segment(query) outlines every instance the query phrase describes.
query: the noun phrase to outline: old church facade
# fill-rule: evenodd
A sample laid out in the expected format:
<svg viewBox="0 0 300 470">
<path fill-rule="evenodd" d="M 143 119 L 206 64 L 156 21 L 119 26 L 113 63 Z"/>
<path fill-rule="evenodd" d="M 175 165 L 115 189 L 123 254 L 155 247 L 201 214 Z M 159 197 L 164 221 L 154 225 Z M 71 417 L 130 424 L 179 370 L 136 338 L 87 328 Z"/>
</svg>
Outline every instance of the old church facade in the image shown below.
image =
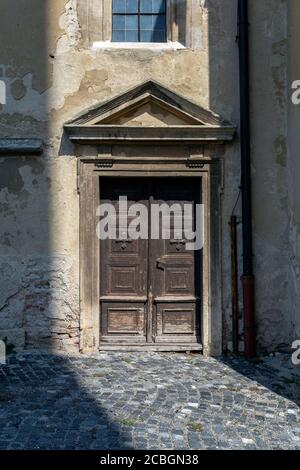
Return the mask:
<svg viewBox="0 0 300 470">
<path fill-rule="evenodd" d="M 239 56 L 237 40 L 237 0 L 207 0 L 17 0 L 4 0 L 1 17 L 0 78 L 3 89 L 0 111 L 0 277 L 0 337 L 17 348 L 50 348 L 55 351 L 90 352 L 98 350 L 201 350 L 207 355 L 219 355 L 225 350 L 232 350 L 232 250 L 229 223 L 232 214 L 237 215 L 237 274 L 242 274 L 241 158 L 239 76 Z M 300 76 L 299 31 L 300 8 L 297 0 L 266 0 L 250 3 L 250 89 L 252 185 L 256 339 L 259 353 L 289 347 L 294 339 L 300 338 L 299 234 L 300 220 L 298 185 L 300 107 L 291 101 L 292 85 Z M 196 252 L 187 251 L 185 239 L 100 241 L 96 235 L 97 209 L 101 201 L 115 204 L 119 195 L 126 195 L 130 203 L 142 201 L 149 207 L 156 202 L 198 203 L 204 206 L 204 248 Z M 239 348 L 243 351 L 243 306 L 241 290 L 238 282 Z"/>
</svg>

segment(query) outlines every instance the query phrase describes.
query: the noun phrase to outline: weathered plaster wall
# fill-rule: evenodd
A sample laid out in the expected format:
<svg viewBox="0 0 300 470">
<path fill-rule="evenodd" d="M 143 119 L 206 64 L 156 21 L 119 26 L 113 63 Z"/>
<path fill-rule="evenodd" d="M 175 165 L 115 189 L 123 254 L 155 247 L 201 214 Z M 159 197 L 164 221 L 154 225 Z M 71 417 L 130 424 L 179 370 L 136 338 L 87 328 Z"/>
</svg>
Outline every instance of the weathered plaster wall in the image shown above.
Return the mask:
<svg viewBox="0 0 300 470">
<path fill-rule="evenodd" d="M 0 227 L 0 334 L 19 346 L 46 345 L 58 348 L 78 348 L 79 337 L 78 224 L 78 197 L 76 189 L 76 164 L 73 148 L 62 135 L 62 125 L 83 110 L 147 79 L 154 79 L 221 114 L 237 125 L 239 120 L 238 83 L 238 60 L 236 38 L 236 0 L 188 0 L 188 7 L 193 8 L 192 23 L 187 24 L 188 48 L 177 50 L 92 48 L 90 38 L 97 41 L 97 18 L 100 14 L 98 9 L 92 9 L 93 21 L 86 14 L 87 0 L 3 0 L 3 13 L 0 18 L 0 30 L 3 37 L 0 46 L 0 78 L 7 84 L 7 104 L 0 109 L 0 137 L 43 137 L 46 143 L 44 156 L 32 158 L 0 158 L 0 206 L 2 223 Z M 265 0 L 261 2 L 251 2 L 252 32 L 253 159 L 257 304 L 260 346 L 269 349 L 288 342 L 292 332 L 291 292 L 288 288 L 289 279 L 296 283 L 297 245 L 293 244 L 294 270 L 290 270 L 290 239 L 296 240 L 296 207 L 292 226 L 287 203 L 293 192 L 288 193 L 286 104 L 287 84 L 287 32 L 285 0 Z M 222 189 L 222 228 L 224 330 L 230 340 L 230 259 L 228 221 L 237 198 L 240 175 L 239 166 L 239 146 L 237 142 L 224 150 L 224 175 Z M 298 135 L 296 127 L 293 135 L 296 142 Z"/>
<path fill-rule="evenodd" d="M 49 346 L 57 348 L 78 348 L 79 339 L 78 276 L 78 205 L 76 189 L 76 168 L 71 159 L 58 159 L 61 129 L 56 135 L 52 130 L 52 124 L 49 118 L 51 89 L 53 91 L 56 69 L 55 56 L 59 41 L 67 35 L 66 26 L 65 1 L 20 0 L 3 2 L 0 26 L 2 40 L 0 48 L 0 79 L 5 82 L 7 91 L 6 104 L 0 111 L 0 127 L 1 137 L 42 137 L 46 143 L 44 154 L 38 157 L 0 157 L 0 202 L 1 220 L 0 239 L 1 243 L 0 258 L 0 336 L 16 346 Z M 72 34 L 68 31 L 68 40 L 72 43 Z"/>
<path fill-rule="evenodd" d="M 84 109 L 110 97 L 149 78 L 155 79 L 208 107 L 209 100 L 208 81 L 207 14 L 203 2 L 193 2 L 195 22 L 201 34 L 197 34 L 193 40 L 195 49 L 171 50 L 92 50 L 91 44 L 87 44 L 82 35 L 88 25 L 84 16 L 78 14 L 77 6 L 83 7 L 87 1 L 46 0 L 42 2 L 35 0 L 15 1 L 5 3 L 6 14 L 0 18 L 0 30 L 8 34 L 0 47 L 1 77 L 7 83 L 7 105 L 1 109 L 1 137 L 43 137 L 46 143 L 44 156 L 34 158 L 1 158 L 2 171 L 0 178 L 1 184 L 2 220 L 0 237 L 2 241 L 1 258 L 1 281 L 0 334 L 19 346 L 46 345 L 65 348 L 78 347 L 79 309 L 78 252 L 78 196 L 76 190 L 76 161 L 74 157 L 74 150 L 62 136 L 62 125 Z M 12 45 L 7 51 L 7 43 Z M 14 25 L 10 30 L 8 24 Z"/>
<path fill-rule="evenodd" d="M 300 31 L 299 27 L 300 9 L 300 2 L 296 0 L 288 0 L 288 38 L 289 52 L 288 85 L 288 103 L 289 103 L 287 124 L 288 132 L 288 146 L 287 150 L 288 156 L 288 175 L 289 181 L 288 185 L 289 191 L 288 197 L 290 224 L 289 228 L 290 250 L 289 273 L 289 289 L 290 307 L 292 319 L 294 339 L 300 339 L 300 204 L 299 189 L 300 167 L 300 134 L 299 130 L 300 122 L 300 105 L 293 104 L 291 97 L 291 89 L 292 83 L 296 80 L 300 80 Z"/>
<path fill-rule="evenodd" d="M 296 34 L 299 17 L 299 3 L 282 0 L 265 0 L 261 2 L 249 2 L 250 12 L 251 117 L 252 135 L 252 157 L 255 272 L 256 278 L 256 310 L 258 351 L 270 351 L 282 346 L 290 346 L 295 333 L 295 324 L 299 328 L 299 225 L 297 219 L 299 212 L 299 197 L 296 193 L 299 167 L 297 148 L 299 148 L 299 108 L 292 107 L 287 122 L 288 104 L 288 56 L 290 60 L 290 73 L 296 80 L 299 75 L 299 39 Z M 228 9 L 228 2 L 213 0 L 206 2 L 209 8 L 209 59 L 210 107 L 234 122 L 239 122 L 238 82 L 238 64 L 236 59 L 237 49 L 234 45 L 233 37 L 236 33 L 236 2 L 231 1 L 232 10 Z M 224 185 L 222 197 L 223 239 L 223 288 L 224 334 L 230 349 L 231 329 L 231 302 L 229 234 L 228 223 L 238 192 L 240 178 L 238 146 L 228 149 L 224 157 Z M 238 225 L 240 273 L 242 272 L 241 229 Z M 241 292 L 240 291 L 240 331 L 243 332 Z M 239 203 L 235 211 L 241 222 L 241 208 Z"/>
<path fill-rule="evenodd" d="M 280 0 L 265 0 L 261 2 L 250 2 L 251 32 L 251 46 L 252 146 L 253 201 L 254 217 L 254 238 L 256 285 L 257 328 L 259 345 L 264 349 L 271 350 L 281 345 L 290 345 L 292 331 L 291 314 L 288 284 L 289 272 L 289 230 L 287 152 L 287 52 L 288 48 L 287 37 L 287 2 Z"/>
<path fill-rule="evenodd" d="M 238 71 L 238 47 L 236 43 L 237 21 L 237 0 L 232 0 L 228 3 L 221 0 L 208 0 L 204 3 L 208 9 L 209 45 L 209 107 L 216 112 L 225 117 L 238 127 L 239 123 L 239 102 L 237 92 L 239 84 Z M 220 191 L 222 205 L 220 210 L 222 239 L 222 274 L 223 320 L 223 348 L 232 348 L 231 325 L 231 270 L 229 220 L 238 196 L 240 183 L 239 146 L 239 136 L 237 135 L 234 145 L 227 146 L 224 150 L 222 165 L 223 169 L 223 174 Z"/>
</svg>

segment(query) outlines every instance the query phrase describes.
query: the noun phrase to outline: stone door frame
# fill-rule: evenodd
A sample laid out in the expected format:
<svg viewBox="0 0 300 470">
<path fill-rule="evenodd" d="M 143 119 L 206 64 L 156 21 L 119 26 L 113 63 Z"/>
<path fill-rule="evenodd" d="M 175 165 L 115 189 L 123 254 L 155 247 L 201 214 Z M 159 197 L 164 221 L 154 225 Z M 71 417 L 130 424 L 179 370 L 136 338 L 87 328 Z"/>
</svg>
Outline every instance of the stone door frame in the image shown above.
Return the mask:
<svg viewBox="0 0 300 470">
<path fill-rule="evenodd" d="M 221 162 L 223 145 L 233 140 L 236 129 L 232 124 L 210 110 L 206 109 L 163 85 L 152 80 L 148 80 L 83 112 L 65 124 L 64 128 L 71 142 L 75 145 L 78 158 L 78 185 L 80 196 L 80 308 L 81 351 L 85 352 L 99 350 L 99 311 L 100 259 L 99 255 L 100 243 L 96 236 L 96 210 L 99 203 L 99 182 L 103 176 L 126 177 L 193 177 L 200 176 L 203 180 L 203 199 L 205 206 L 205 228 L 206 242 L 204 247 L 203 266 L 202 343 L 204 355 L 216 355 L 222 354 L 222 306 L 221 263 L 220 208 Z M 143 110 L 141 123 L 136 117 L 138 110 Z M 144 105 L 149 106 L 145 117 Z M 160 119 L 154 118 L 158 114 Z"/>
<path fill-rule="evenodd" d="M 124 146 L 124 151 L 120 157 L 114 156 L 113 146 L 101 145 L 91 151 L 91 146 L 79 145 L 78 164 L 78 189 L 80 197 L 80 247 L 79 251 L 80 269 L 80 350 L 84 353 L 94 352 L 99 349 L 100 323 L 100 242 L 96 235 L 96 226 L 99 220 L 96 215 L 96 211 L 99 204 L 101 178 L 110 176 L 117 177 L 135 177 L 139 178 L 148 177 L 168 177 L 172 178 L 183 177 L 198 177 L 202 179 L 202 198 L 205 209 L 205 243 L 203 253 L 203 290 L 201 328 L 203 352 L 205 356 L 219 356 L 222 352 L 222 309 L 221 270 L 220 203 L 221 163 L 219 158 L 214 156 L 217 152 L 208 144 L 200 148 L 182 146 L 182 158 L 168 158 L 154 159 L 150 157 L 137 158 L 132 156 L 132 147 Z M 166 154 L 166 146 L 162 146 L 161 153 Z"/>
</svg>

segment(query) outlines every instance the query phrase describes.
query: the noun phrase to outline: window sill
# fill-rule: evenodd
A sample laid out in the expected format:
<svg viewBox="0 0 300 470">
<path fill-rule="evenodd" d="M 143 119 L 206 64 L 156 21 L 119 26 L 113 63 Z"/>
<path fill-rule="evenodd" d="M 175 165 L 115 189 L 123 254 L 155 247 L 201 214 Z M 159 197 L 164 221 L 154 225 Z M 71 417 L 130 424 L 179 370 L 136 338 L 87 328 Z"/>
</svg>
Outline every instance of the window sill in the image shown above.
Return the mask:
<svg viewBox="0 0 300 470">
<path fill-rule="evenodd" d="M 127 49 L 150 50 L 154 51 L 169 50 L 178 50 L 187 49 L 184 45 L 178 42 L 156 43 L 146 43 L 126 42 L 122 43 L 106 41 L 98 41 L 93 43 L 92 48 L 93 51 L 102 50 L 114 50 Z"/>
</svg>

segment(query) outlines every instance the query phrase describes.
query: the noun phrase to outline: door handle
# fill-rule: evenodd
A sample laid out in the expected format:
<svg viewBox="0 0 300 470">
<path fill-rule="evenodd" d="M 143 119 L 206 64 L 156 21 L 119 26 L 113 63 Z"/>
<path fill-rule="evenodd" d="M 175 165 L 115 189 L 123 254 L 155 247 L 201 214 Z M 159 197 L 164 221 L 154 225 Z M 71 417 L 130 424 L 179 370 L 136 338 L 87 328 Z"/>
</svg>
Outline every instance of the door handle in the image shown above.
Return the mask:
<svg viewBox="0 0 300 470">
<path fill-rule="evenodd" d="M 162 258 L 158 258 L 156 261 L 156 265 L 157 269 L 164 270 L 165 268 L 165 262 Z"/>
</svg>

